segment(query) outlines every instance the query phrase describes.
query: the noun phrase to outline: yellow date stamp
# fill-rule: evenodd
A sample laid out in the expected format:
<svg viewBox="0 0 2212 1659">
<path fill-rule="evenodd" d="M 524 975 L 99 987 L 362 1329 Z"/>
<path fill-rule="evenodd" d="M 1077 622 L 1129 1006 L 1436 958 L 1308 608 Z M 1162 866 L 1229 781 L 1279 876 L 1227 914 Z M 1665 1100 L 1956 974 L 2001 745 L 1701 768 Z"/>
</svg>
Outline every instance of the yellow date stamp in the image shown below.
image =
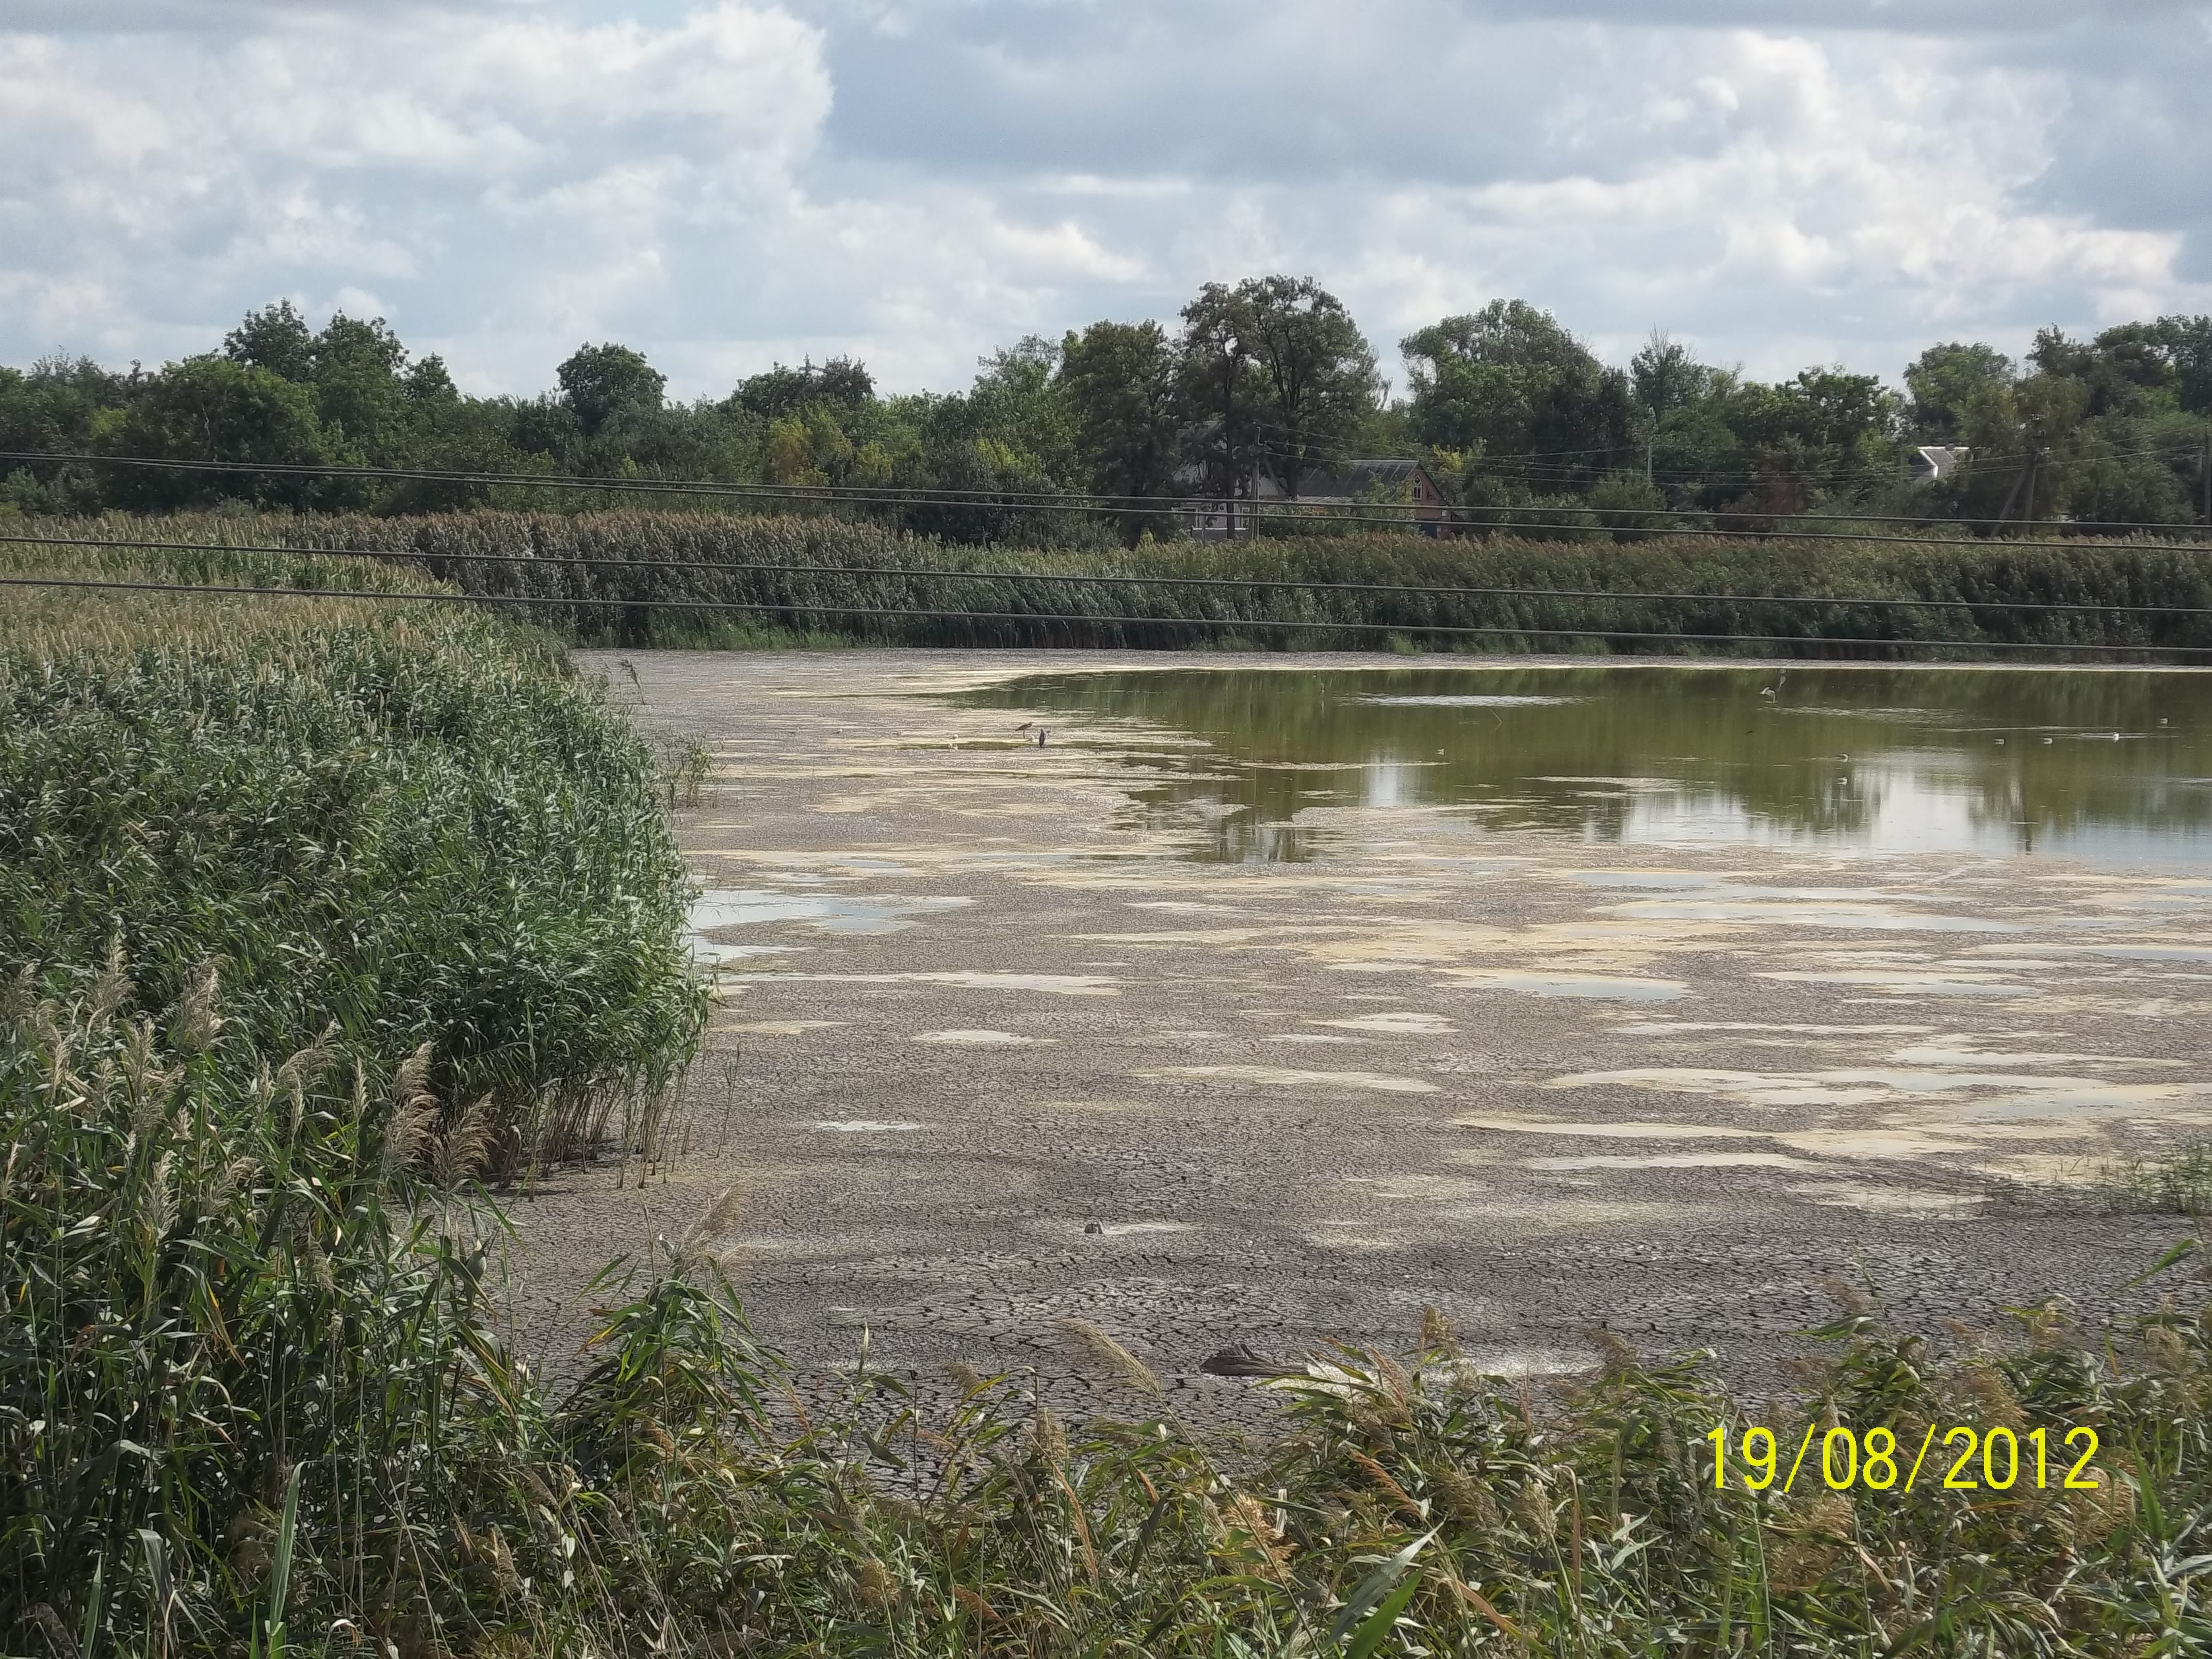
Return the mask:
<svg viewBox="0 0 2212 1659">
<path fill-rule="evenodd" d="M 2007 1492 L 2030 1483 L 2036 1489 L 2098 1490 L 2101 1483 L 2088 1472 L 2100 1448 L 2096 1430 L 2084 1425 L 2067 1427 L 2054 1450 L 2051 1430 L 2039 1427 L 2021 1434 L 2005 1425 L 1978 1429 L 1964 1425 L 1927 1429 L 1908 1464 L 1900 1456 L 1900 1445 L 1893 1431 L 1879 1425 L 1860 1432 L 1842 1425 L 1818 1433 L 1818 1425 L 1809 1423 L 1782 1480 L 1782 1492 L 1788 1495 L 1802 1474 L 1814 1474 L 1830 1491 L 1913 1492 L 1935 1449 L 1941 1490 Z M 1706 1436 L 1713 1449 L 1713 1480 L 1717 1490 L 1729 1486 L 1732 1471 L 1743 1488 L 1754 1492 L 1767 1490 L 1782 1473 L 1782 1443 L 1771 1429 L 1756 1426 L 1743 1431 L 1732 1462 L 1726 1427 L 1717 1425 Z M 1808 1457 L 1817 1467 L 1807 1471 Z"/>
</svg>

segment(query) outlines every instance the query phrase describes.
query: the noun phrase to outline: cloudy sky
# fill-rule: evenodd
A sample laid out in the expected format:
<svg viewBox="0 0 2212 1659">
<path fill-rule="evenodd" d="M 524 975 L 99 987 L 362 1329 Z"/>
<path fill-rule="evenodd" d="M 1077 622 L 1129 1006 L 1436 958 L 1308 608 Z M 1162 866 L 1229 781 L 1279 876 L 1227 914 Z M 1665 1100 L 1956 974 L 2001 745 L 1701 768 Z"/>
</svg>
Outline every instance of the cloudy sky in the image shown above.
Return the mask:
<svg viewBox="0 0 2212 1659">
<path fill-rule="evenodd" d="M 1314 275 L 1348 301 L 1395 374 L 1402 333 L 1504 295 L 1539 302 L 1616 361 L 1656 326 L 1764 375 L 1829 361 L 1890 374 L 1933 338 L 1984 337 L 2015 350 L 2045 322 L 2086 329 L 2132 316 L 2212 309 L 2212 4 L 2163 0 L 0 0 L 0 362 L 59 349 L 149 363 L 210 347 L 246 307 L 289 295 L 311 313 L 381 314 L 473 391 L 537 391 L 578 342 L 612 337 L 645 349 L 682 395 L 715 394 L 772 360 L 856 351 L 890 389 L 960 386 L 993 345 L 1103 318 L 1168 317 L 1202 281 L 1277 270 Z"/>
</svg>

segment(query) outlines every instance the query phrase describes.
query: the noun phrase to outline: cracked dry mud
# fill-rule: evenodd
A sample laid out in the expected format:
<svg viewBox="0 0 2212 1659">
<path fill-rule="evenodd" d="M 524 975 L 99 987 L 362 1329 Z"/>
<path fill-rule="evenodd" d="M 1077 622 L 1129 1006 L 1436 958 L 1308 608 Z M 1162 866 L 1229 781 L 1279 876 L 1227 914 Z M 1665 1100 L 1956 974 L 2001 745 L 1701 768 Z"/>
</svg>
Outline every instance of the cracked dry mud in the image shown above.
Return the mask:
<svg viewBox="0 0 2212 1659">
<path fill-rule="evenodd" d="M 510 1208 L 518 1232 L 509 1294 L 526 1340 L 558 1368 L 586 1329 L 586 1280 L 608 1257 L 680 1232 L 727 1186 L 742 1200 L 726 1260 L 758 1331 L 805 1366 L 848 1364 L 867 1327 L 875 1362 L 939 1388 L 951 1362 L 1036 1371 L 1043 1394 L 1069 1411 L 1128 1407 L 1058 1322 L 1094 1322 L 1151 1362 L 1194 1419 L 1252 1422 L 1252 1385 L 1197 1369 L 1229 1344 L 1292 1358 L 1328 1340 L 1407 1346 L 1425 1304 L 1443 1310 L 1484 1364 L 1535 1374 L 1583 1368 L 1600 1323 L 1651 1351 L 1712 1346 L 1735 1382 L 1757 1392 L 1833 1309 L 1822 1279 L 1863 1272 L 1899 1322 L 1933 1334 L 2057 1292 L 2094 1319 L 2144 1302 L 2127 1284 L 2184 1230 L 2177 1218 L 2103 1214 L 2081 1192 L 2100 1162 L 2202 1133 L 2212 1114 L 2203 1043 L 2212 996 L 2212 876 L 2117 872 L 2039 860 L 1616 846 L 1485 830 L 1463 811 L 1316 809 L 1314 862 L 1233 866 L 1187 860 L 1183 833 L 1127 810 L 1178 737 L 1057 714 L 1041 750 L 1001 710 L 961 708 L 932 696 L 1041 670 L 1150 665 L 1162 658 L 857 651 L 834 654 L 635 653 L 585 653 L 657 739 L 703 742 L 714 762 L 708 791 L 679 828 L 707 898 L 697 916 L 720 1001 L 671 1141 L 684 1151 L 641 1190 L 604 1167 L 568 1170 Z"/>
</svg>

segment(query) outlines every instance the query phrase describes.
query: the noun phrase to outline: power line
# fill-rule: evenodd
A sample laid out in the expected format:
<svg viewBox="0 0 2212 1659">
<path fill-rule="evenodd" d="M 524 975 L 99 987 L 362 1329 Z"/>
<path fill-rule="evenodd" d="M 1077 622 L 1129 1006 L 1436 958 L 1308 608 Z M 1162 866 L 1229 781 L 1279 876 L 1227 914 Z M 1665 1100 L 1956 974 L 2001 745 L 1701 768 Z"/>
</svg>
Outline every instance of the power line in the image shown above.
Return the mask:
<svg viewBox="0 0 2212 1659">
<path fill-rule="evenodd" d="M 327 548 L 79 538 L 69 538 L 0 534 L 0 544 L 128 550 L 270 554 L 303 557 L 360 558 L 687 573 L 699 572 L 1053 583 L 1097 586 L 1364 593 L 1435 598 L 1521 598 L 1753 605 L 1841 605 L 1890 608 L 2189 617 L 2212 616 L 2212 607 L 1879 596 L 1744 593 L 1351 582 L 1259 577 L 1209 577 L 951 568 L 921 566 L 863 566 L 708 560 L 641 560 L 534 553 L 446 552 L 410 548 Z"/>
<path fill-rule="evenodd" d="M 962 507 L 1080 513 L 1206 511 L 1217 496 L 1149 496 L 1091 492 L 936 490 L 899 486 L 763 484 L 543 473 L 212 460 L 47 452 L 0 451 L 0 462 L 104 465 L 227 474 L 486 485 L 805 501 L 863 506 Z M 2077 528 L 2081 520 L 1968 517 L 1936 520 L 1909 514 L 1729 513 L 1724 509 L 1642 507 L 1594 508 L 1584 503 L 1525 503 L 1505 509 L 1449 505 L 1426 509 L 1447 515 L 1440 522 L 1486 528 L 1525 527 L 1460 516 L 1499 509 L 1521 514 L 1613 513 L 1644 519 L 1741 517 L 1804 523 L 1885 523 L 1971 529 Z M 1385 514 L 1372 510 L 1389 504 L 1356 504 L 1368 512 L 1326 509 L 1340 522 L 1407 523 L 1415 508 L 1411 503 Z M 1701 526 L 1680 532 L 1732 537 L 1819 538 L 1810 532 L 1734 530 Z M 2095 520 L 2102 530 L 2182 532 L 2202 528 L 2186 524 Z M 1291 499 L 1237 498 L 1238 511 L 1319 506 Z M 1657 526 L 1620 526 L 1647 534 L 1671 533 Z"/>
<path fill-rule="evenodd" d="M 1639 447 L 1632 440 L 1629 444 L 1577 450 L 1555 450 L 1497 454 L 1484 453 L 1465 458 L 1464 467 L 1545 474 L 1564 478 L 1588 477 L 1600 469 L 1593 464 L 1551 465 L 1553 462 L 1569 463 L 1576 458 L 1619 458 L 1632 453 Z M 1842 464 L 1827 469 L 1774 469 L 1754 474 L 1716 475 L 1684 468 L 1660 468 L 1655 476 L 1674 482 L 1718 484 L 1816 481 L 1856 469 Z M 2101 461 L 2160 455 L 2192 459 L 2197 452 L 2197 440 L 2165 440 L 2131 448 L 2115 448 L 2105 453 L 2064 458 L 2055 464 L 2080 467 Z M 1974 449 L 1966 457 L 1969 465 L 2022 460 L 2039 452 L 2028 447 L 2008 450 Z M 1314 453 L 1336 460 L 1382 459 L 1425 462 L 1427 456 L 1401 452 L 1384 456 L 1360 455 L 1344 447 L 1316 446 Z M 1278 421 L 1255 421 L 1253 427 L 1293 437 L 1294 429 Z M 1743 441 L 1730 430 L 1730 439 L 1741 447 Z"/>
<path fill-rule="evenodd" d="M 696 611 L 769 614 L 1059 623 L 1129 628 L 1176 625 L 1233 631 L 1255 629 L 1453 636 L 1679 641 L 1698 643 L 1810 645 L 1854 649 L 1895 648 L 2110 653 L 2172 653 L 2212 655 L 2212 646 L 1898 639 L 1805 635 L 1699 633 L 1615 629 L 1451 625 L 1414 623 L 1168 616 L 1116 616 L 1002 611 L 920 610 L 906 607 L 672 599 L 588 599 L 402 591 L 287 588 L 117 581 L 69 578 L 0 577 L 0 586 L 268 598 Z"/>
</svg>

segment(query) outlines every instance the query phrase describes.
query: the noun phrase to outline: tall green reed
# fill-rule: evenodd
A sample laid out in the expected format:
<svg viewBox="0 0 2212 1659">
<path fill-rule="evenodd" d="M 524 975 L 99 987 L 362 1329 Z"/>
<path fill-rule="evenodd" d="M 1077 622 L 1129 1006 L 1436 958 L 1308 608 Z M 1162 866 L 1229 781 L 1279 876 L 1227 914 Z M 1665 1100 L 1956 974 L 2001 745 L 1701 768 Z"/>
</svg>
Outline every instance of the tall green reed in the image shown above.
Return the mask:
<svg viewBox="0 0 2212 1659">
<path fill-rule="evenodd" d="M 1909 654 L 1957 641 L 1966 655 L 1988 644 L 2212 646 L 2212 618 L 2157 613 L 2212 607 L 2212 572 L 2200 553 L 2121 540 L 2002 541 L 1942 532 L 1912 544 L 1709 538 L 1432 540 L 1409 534 L 1336 533 L 1223 542 L 1156 541 L 1122 550 L 956 546 L 835 517 L 748 517 L 630 510 L 555 516 L 489 511 L 422 518 L 188 518 L 55 525 L 54 532 L 386 550 L 416 573 L 475 593 L 532 598 L 527 616 L 578 640 L 632 644 L 783 644 L 832 638 L 910 645 L 1160 647 L 1212 644 L 1386 649 L 1392 634 L 1407 644 L 1449 650 Z M 1652 599 L 1329 592 L 1327 583 L 1563 589 L 1711 596 Z M 236 554 L 117 555 L 212 573 Z M 2013 610 L 2028 603 L 2135 605 L 2150 613 Z M 1696 635 L 1781 635 L 1783 644 L 1698 641 Z M 718 612 L 689 605 L 746 604 L 779 608 L 756 613 Z M 1199 590 L 1171 586 L 1170 577 L 1216 578 L 1228 586 Z M 1097 574 L 1140 578 L 1132 586 L 1100 586 L 1074 580 Z M 1863 603 L 1875 599 L 1929 600 L 1928 608 L 1899 609 Z M 1502 631 L 1459 639 L 1427 630 L 1456 627 Z M 959 570 L 951 580 L 913 574 L 927 568 Z M 717 569 L 726 563 L 824 568 Z M 1815 605 L 1765 603 L 1770 595 L 1820 601 Z M 1545 629 L 1584 630 L 1574 641 Z"/>
<path fill-rule="evenodd" d="M 475 614 L 390 623 L 358 608 L 349 622 L 304 618 L 293 629 L 96 643 L 0 635 L 0 969 L 98 961 L 115 944 L 146 1006 L 180 1006 L 201 980 L 221 987 L 228 1020 L 257 1050 L 289 1053 L 325 1032 L 382 1077 L 422 1047 L 440 1094 L 465 1106 L 483 1098 L 497 1161 L 562 1155 L 606 1133 L 611 1117 L 650 1115 L 690 1054 L 703 1006 L 678 941 L 688 879 L 659 804 L 665 786 L 656 758 L 599 696 L 536 640 Z"/>
</svg>

